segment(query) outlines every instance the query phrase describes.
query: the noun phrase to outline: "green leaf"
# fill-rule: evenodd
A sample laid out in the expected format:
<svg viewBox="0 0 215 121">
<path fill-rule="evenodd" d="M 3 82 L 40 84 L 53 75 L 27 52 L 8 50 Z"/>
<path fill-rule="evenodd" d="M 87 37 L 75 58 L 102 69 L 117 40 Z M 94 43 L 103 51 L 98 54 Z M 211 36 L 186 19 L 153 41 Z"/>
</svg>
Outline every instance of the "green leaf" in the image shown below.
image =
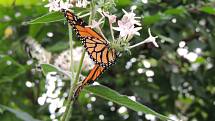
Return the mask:
<svg viewBox="0 0 215 121">
<path fill-rule="evenodd" d="M 84 89 L 85 91 L 94 93 L 94 94 L 103 98 L 109 100 L 118 104 L 121 105 L 125 106 L 135 111 L 140 111 L 145 113 L 146 114 L 150 114 L 154 115 L 158 118 L 162 120 L 172 120 L 167 117 L 154 111 L 148 107 L 138 102 L 132 100 L 127 97 L 129 96 L 119 94 L 119 93 L 107 87 L 100 85 L 91 85 L 93 86 L 88 86 L 85 88 Z"/>
<path fill-rule="evenodd" d="M 149 25 L 157 22 L 161 20 L 161 15 L 159 14 L 154 14 L 156 15 L 144 16 L 143 21 L 145 25 Z"/>
<path fill-rule="evenodd" d="M 53 65 L 49 64 L 41 64 L 43 74 L 46 75 L 50 72 L 58 72 L 59 71 L 58 68 Z"/>
<path fill-rule="evenodd" d="M 25 112 L 18 110 L 16 110 L 6 106 L 0 104 L 0 107 L 16 115 L 16 117 L 24 121 L 41 121 L 37 119 L 35 119 L 29 114 Z"/>
<path fill-rule="evenodd" d="M 164 12 L 165 14 L 174 15 L 182 14 L 186 12 L 186 9 L 182 7 L 178 7 L 180 8 L 175 8 L 169 9 Z"/>
<path fill-rule="evenodd" d="M 130 5 L 132 1 L 130 0 L 118 0 L 117 3 L 118 6 L 125 6 Z"/>
<path fill-rule="evenodd" d="M 6 82 L 12 82 L 10 81 L 17 77 L 21 75 L 26 71 L 23 65 L 20 64 L 15 60 L 9 56 L 7 55 L 0 55 L 0 73 L 1 71 L 0 76 L 0 80 L 4 80 Z"/>
<path fill-rule="evenodd" d="M 171 16 L 166 15 L 162 13 L 156 13 L 158 14 L 148 16 L 144 16 L 143 19 L 143 21 L 144 25 L 148 25 L 156 23 L 161 21 L 162 20 L 167 20 L 171 18 Z"/>
<path fill-rule="evenodd" d="M 64 20 L 63 14 L 60 12 L 50 12 L 52 13 L 48 13 L 42 16 L 27 22 L 22 23 L 25 24 L 33 24 L 44 23 L 48 23 L 53 22 L 60 21 Z"/>
<path fill-rule="evenodd" d="M 198 57 L 195 62 L 198 63 L 205 63 L 206 61 L 206 59 L 202 57 Z"/>
<path fill-rule="evenodd" d="M 201 8 L 200 7 L 200 11 L 210 14 L 213 14 L 214 16 L 215 12 L 215 8 L 213 7 L 206 6 Z"/>
<path fill-rule="evenodd" d="M 164 13 L 158 13 L 153 15 L 145 16 L 143 18 L 143 23 L 146 25 L 148 25 L 156 23 L 161 21 L 162 20 L 166 20 L 170 19 L 172 15 L 175 15 L 182 14 L 186 13 L 186 9 L 182 7 L 177 7 L 179 8 L 174 8 L 166 10 Z"/>
<path fill-rule="evenodd" d="M 69 44 L 67 42 L 63 42 L 62 41 L 58 42 L 52 46 L 51 47 L 47 47 L 47 50 L 53 52 L 59 52 L 64 50 L 68 48 L 69 48 Z"/>
<path fill-rule="evenodd" d="M 38 33 L 42 31 L 41 30 L 43 26 L 43 24 L 32 24 L 31 26 L 30 24 L 29 33 L 30 36 L 35 38 Z"/>
<path fill-rule="evenodd" d="M 39 2 L 41 1 L 35 0 L 14 0 L 16 1 L 12 0 L 0 0 L 0 5 L 7 6 L 11 7 L 12 4 L 19 5 L 33 5 L 38 3 Z"/>
</svg>

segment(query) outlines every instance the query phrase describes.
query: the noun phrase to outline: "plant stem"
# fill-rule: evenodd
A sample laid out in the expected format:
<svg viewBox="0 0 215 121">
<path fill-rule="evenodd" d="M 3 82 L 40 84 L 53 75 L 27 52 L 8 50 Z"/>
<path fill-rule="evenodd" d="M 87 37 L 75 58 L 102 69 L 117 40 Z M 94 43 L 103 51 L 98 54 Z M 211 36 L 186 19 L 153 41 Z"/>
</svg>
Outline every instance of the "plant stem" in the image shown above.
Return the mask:
<svg viewBox="0 0 215 121">
<path fill-rule="evenodd" d="M 79 79 L 79 75 L 80 75 L 83 63 L 83 62 L 85 55 L 86 50 L 84 49 L 82 53 L 82 54 L 79 65 L 78 70 L 76 75 L 75 80 L 73 84 L 73 85 L 77 86 L 75 85 L 77 84 Z"/>
<path fill-rule="evenodd" d="M 72 28 L 70 24 L 68 24 L 68 29 L 69 29 L 69 43 L 70 43 L 71 63 L 70 63 L 70 70 L 72 74 L 72 76 L 74 80 L 74 59 L 73 59 L 73 35 L 72 35 Z M 72 81 L 71 82 L 72 82 Z M 71 83 L 72 84 L 72 83 Z"/>
<path fill-rule="evenodd" d="M 69 101 L 66 106 L 66 112 L 65 110 L 66 115 L 65 113 L 65 119 L 61 120 L 63 121 L 66 120 L 64 121 L 69 121 L 71 115 L 70 114 L 72 113 L 72 109 L 73 101 Z M 70 90 L 74 91 L 71 89 L 70 89 Z M 68 99 L 72 100 L 69 98 L 68 98 Z"/>
<path fill-rule="evenodd" d="M 69 121 L 72 111 L 72 106 L 74 102 L 74 100 L 72 100 L 72 97 L 76 86 L 78 82 L 82 67 L 84 58 L 85 56 L 85 51 L 87 50 L 83 50 L 81 58 L 78 69 L 77 74 L 76 74 L 74 82 L 73 82 L 71 87 L 70 90 L 68 100 L 67 108 L 66 112 L 67 112 L 65 119 L 65 121 Z"/>
<path fill-rule="evenodd" d="M 63 116 L 61 121 L 69 121 L 72 111 L 72 106 L 74 102 L 74 100 L 72 100 L 73 92 L 76 87 L 77 84 L 79 79 L 83 63 L 83 62 L 85 55 L 86 50 L 83 50 L 83 51 L 79 65 L 75 78 L 76 79 L 71 80 L 74 82 L 71 85 L 71 87 L 69 93 L 68 99 L 67 101 L 66 110 Z M 91 13 L 89 19 L 89 24 L 91 24 L 93 16 L 94 16 L 95 12 L 93 8 L 94 8 L 93 0 L 91 2 Z M 70 48 L 74 47 L 73 46 L 73 43 L 71 42 L 72 40 L 70 42 Z M 72 33 L 69 29 L 69 34 L 71 37 L 72 35 Z M 71 72 L 73 70 L 74 72 L 74 66 L 72 70 L 71 68 Z M 71 29 L 70 25 L 69 24 L 69 28 L 70 30 Z M 72 63 L 73 59 L 71 62 L 71 65 Z M 72 60 L 73 58 L 71 57 Z"/>
<path fill-rule="evenodd" d="M 74 67 L 73 52 L 73 44 L 72 29 L 71 27 L 68 23 L 69 35 L 69 39 L 70 49 L 71 57 L 70 70 L 72 74 L 71 78 L 72 77 L 70 81 L 71 82 L 70 85 L 71 83 L 71 88 L 70 90 L 68 100 L 67 98 L 66 110 L 62 117 L 61 121 L 65 121 L 65 120 L 69 119 L 68 115 L 69 114 L 67 113 L 72 111 L 72 106 L 71 102 L 72 104 L 71 100 L 70 102 L 73 91 L 72 93 L 70 92 L 74 90 L 73 89 L 72 90 L 73 86 L 74 81 L 73 83 L 74 79 Z"/>
</svg>

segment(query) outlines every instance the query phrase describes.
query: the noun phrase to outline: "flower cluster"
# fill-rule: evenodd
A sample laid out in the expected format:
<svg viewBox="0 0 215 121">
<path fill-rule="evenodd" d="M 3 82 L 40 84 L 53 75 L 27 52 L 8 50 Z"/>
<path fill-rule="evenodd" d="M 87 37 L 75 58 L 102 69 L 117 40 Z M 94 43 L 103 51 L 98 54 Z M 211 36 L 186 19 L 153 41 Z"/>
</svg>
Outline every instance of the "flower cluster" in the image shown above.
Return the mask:
<svg viewBox="0 0 215 121">
<path fill-rule="evenodd" d="M 29 37 L 25 40 L 26 45 L 26 49 L 27 53 L 29 53 L 31 57 L 37 60 L 38 61 L 38 65 L 46 63 L 47 64 L 51 64 L 51 62 L 54 62 L 54 65 L 58 67 L 64 71 L 70 71 L 71 59 L 71 50 L 69 49 L 64 51 L 58 55 L 56 57 L 56 54 L 54 59 L 52 55 L 52 53 L 48 51 L 44 48 L 37 42 L 33 39 L 34 38 Z M 78 64 L 81 58 L 82 49 L 81 47 L 77 47 L 73 49 L 74 66 Z M 90 70 L 93 66 L 94 64 L 87 54 L 84 56 L 86 56 L 84 61 L 83 64 L 83 70 L 88 71 L 86 70 Z"/>
<path fill-rule="evenodd" d="M 65 84 L 60 78 L 59 75 L 58 76 L 56 72 L 49 72 L 46 76 L 46 84 L 45 86 L 46 92 L 42 94 L 42 96 L 37 99 L 39 100 L 37 100 L 40 105 L 49 104 L 49 109 L 50 117 L 52 120 L 53 121 L 57 121 L 56 117 L 60 116 L 61 114 L 65 112 L 66 108 L 64 105 L 63 107 L 64 101 L 68 95 L 69 94 L 65 93 L 64 94 L 60 96 L 61 92 L 62 89 Z"/>
<path fill-rule="evenodd" d="M 140 45 L 145 43 L 149 43 L 151 42 L 156 46 L 154 47 L 158 47 L 158 45 L 155 40 L 156 40 L 157 36 L 156 37 L 152 36 L 150 29 L 148 29 L 149 37 L 143 41 L 137 44 L 131 46 L 129 45 L 129 41 L 136 35 L 140 36 L 140 35 L 139 31 L 142 29 L 140 20 L 140 17 L 136 17 L 136 14 L 134 13 L 134 9 L 131 9 L 130 13 L 124 10 L 123 9 L 124 14 L 122 18 L 120 20 L 116 21 L 117 17 L 116 15 L 112 15 L 108 13 L 110 12 L 106 12 L 99 10 L 98 11 L 102 16 L 102 17 L 97 23 L 95 20 L 93 21 L 91 26 L 92 28 L 96 28 L 103 37 L 104 38 L 109 42 L 108 40 L 112 40 L 110 43 L 111 47 L 119 51 L 127 51 L 132 48 Z M 109 25 L 112 39 L 106 39 L 106 38 L 102 32 L 100 27 L 99 26 L 104 20 L 105 17 L 107 17 L 109 21 Z M 118 36 L 115 36 L 114 31 L 115 31 L 119 32 Z M 117 24 L 114 28 L 113 26 L 116 22 Z"/>
<path fill-rule="evenodd" d="M 136 35 L 140 35 L 139 31 L 142 29 L 140 19 L 140 17 L 136 17 L 136 15 L 134 12 L 134 11 L 136 7 L 132 6 L 130 12 L 128 12 L 123 9 L 124 14 L 122 18 L 120 20 L 116 21 L 118 16 L 109 14 L 109 12 L 105 11 L 100 8 L 95 9 L 102 15 L 102 16 L 100 20 L 98 21 L 92 20 L 92 25 L 89 26 L 97 29 L 99 33 L 103 36 L 104 39 L 110 43 L 111 47 L 119 51 L 126 51 L 136 46 L 137 45 L 130 46 L 129 41 Z M 75 6 L 77 7 L 81 7 L 85 8 L 90 2 L 86 0 L 76 0 L 72 2 L 69 1 L 71 0 L 66 0 L 65 2 L 62 0 L 49 0 L 49 3 L 44 6 L 49 8 L 49 11 L 58 11 L 62 9 L 68 9 Z M 103 33 L 101 28 L 98 26 L 104 22 L 105 17 L 107 17 L 109 21 L 109 24 L 111 36 L 112 37 L 111 39 L 109 38 L 107 39 Z M 149 38 L 148 38 L 142 42 L 141 43 L 142 44 L 152 42 L 157 48 L 158 46 L 158 45 L 155 40 L 158 37 L 153 37 L 151 34 L 150 29 L 149 32 Z M 116 38 L 114 32 L 115 31 L 119 32 L 118 36 Z M 109 42 L 108 40 L 113 40 Z M 140 43 L 137 44 L 138 45 L 140 45 Z"/>
<path fill-rule="evenodd" d="M 54 61 L 54 65 L 57 66 L 62 69 L 66 71 L 70 71 L 71 59 L 71 50 L 66 50 L 64 51 L 60 54 L 58 56 Z M 77 47 L 73 49 L 73 54 L 74 66 L 78 65 L 79 61 L 80 62 L 82 50 L 82 47 Z M 94 63 L 93 62 L 87 54 L 84 56 L 86 56 L 83 63 L 83 70 L 89 70 L 93 67 Z M 77 68 L 79 67 L 74 67 Z"/>
<path fill-rule="evenodd" d="M 135 35 L 140 35 L 140 33 L 138 31 L 142 29 L 142 27 L 135 27 L 135 25 L 141 26 L 140 22 L 139 20 L 135 20 L 139 18 L 140 17 L 135 17 L 135 13 L 133 11 L 129 12 L 127 12 L 124 10 L 123 9 L 124 14 L 121 20 L 118 21 L 118 27 L 114 27 L 113 29 L 120 32 L 120 37 L 127 37 Z"/>
<path fill-rule="evenodd" d="M 28 37 L 25 41 L 26 47 L 27 48 L 25 48 L 28 54 L 31 54 L 28 56 L 30 56 L 34 59 L 38 60 L 38 64 L 46 63 L 50 63 L 50 62 L 52 55 L 51 53 L 46 50 L 36 41 L 32 38 L 30 37 Z"/>
<path fill-rule="evenodd" d="M 48 7 L 50 12 L 53 11 L 60 11 L 62 9 L 67 9 L 71 8 L 75 6 L 75 7 L 79 7 L 86 8 L 86 7 L 90 2 L 86 0 L 76 0 L 74 3 L 70 0 L 66 0 L 65 2 L 62 0 L 49 0 L 49 2 L 46 6 L 45 4 L 45 7 Z"/>
<path fill-rule="evenodd" d="M 200 56 L 202 52 L 201 48 L 197 48 L 193 51 L 189 51 L 188 46 L 186 46 L 186 42 L 185 41 L 181 41 L 180 43 L 179 41 L 179 46 L 177 50 L 178 55 L 186 59 L 191 62 L 191 63 L 196 61 L 199 56 Z M 196 64 L 197 67 L 201 65 L 199 65 L 197 66 Z"/>
</svg>

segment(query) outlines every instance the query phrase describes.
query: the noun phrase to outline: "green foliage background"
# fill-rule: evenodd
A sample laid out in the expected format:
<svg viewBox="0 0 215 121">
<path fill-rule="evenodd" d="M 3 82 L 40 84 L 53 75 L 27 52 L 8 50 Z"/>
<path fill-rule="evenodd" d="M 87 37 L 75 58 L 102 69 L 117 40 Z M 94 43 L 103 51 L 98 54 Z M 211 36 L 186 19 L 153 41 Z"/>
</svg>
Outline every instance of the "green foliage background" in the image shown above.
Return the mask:
<svg viewBox="0 0 215 121">
<path fill-rule="evenodd" d="M 143 4 L 140 0 L 119 0 L 116 3 L 117 12 L 120 13 L 122 8 L 128 11 L 133 4 L 137 6 L 135 13 L 142 18 L 143 29 L 140 36 L 133 39 L 132 43 L 137 43 L 147 38 L 147 28 L 151 27 L 153 35 L 157 35 L 161 38 L 158 41 L 160 48 L 155 48 L 150 44 L 138 47 L 132 50 L 130 55 L 125 54 L 117 60 L 117 63 L 104 73 L 101 78 L 97 80 L 102 84 L 122 94 L 130 96 L 134 95 L 137 97 L 137 101 L 166 116 L 172 114 L 176 115 L 179 119 L 205 121 L 211 121 L 215 119 L 215 70 L 214 66 L 215 46 L 215 1 L 211 0 L 149 0 L 147 4 Z M 26 120 L 50 120 L 47 105 L 40 106 L 37 102 L 37 98 L 45 91 L 44 83 L 44 76 L 38 73 L 32 75 L 31 70 L 34 66 L 25 64 L 29 58 L 24 50 L 24 41 L 27 36 L 32 36 L 47 49 L 55 53 L 59 53 L 68 48 L 68 33 L 67 25 L 62 21 L 52 23 L 23 25 L 23 22 L 31 20 L 48 13 L 48 9 L 43 7 L 45 3 L 35 0 L 30 1 L 18 0 L 15 2 L 11 1 L 0 0 L 0 94 L 0 121 L 10 121 L 25 120 L 14 114 L 26 115 L 18 112 L 14 113 L 14 110 L 25 112 L 30 116 Z M 138 113 L 129 109 L 128 112 L 129 117 L 125 120 L 117 111 L 110 111 L 110 107 L 107 104 L 108 101 L 98 96 L 96 102 L 91 102 L 90 99 L 82 97 L 79 102 L 74 104 L 74 109 L 71 120 L 82 120 L 97 121 L 100 114 L 104 115 L 106 121 L 124 120 L 129 121 L 139 121 L 139 119 L 146 120 L 144 115 L 139 116 Z M 180 41 L 185 41 L 189 51 L 195 51 L 196 48 L 201 48 L 202 52 L 194 62 L 190 62 L 177 54 L 177 49 Z M 140 68 L 144 69 L 143 60 L 148 60 L 152 65 L 151 69 L 154 71 L 155 75 L 152 82 L 147 81 L 148 77 L 144 74 L 140 74 L 136 71 Z M 127 70 L 124 66 L 133 58 L 137 59 L 132 64 L 131 68 Z M 34 82 L 35 86 L 31 88 L 25 86 L 26 81 Z M 92 103 L 92 111 L 87 110 L 86 104 Z M 47 36 L 47 32 L 53 32 L 54 36 L 51 38 Z M 12 30 L 12 35 L 6 33 L 8 29 Z M 103 28 L 103 31 L 108 31 L 108 28 Z M 117 109 L 121 106 L 114 104 Z M 172 22 L 176 18 L 176 23 Z M 6 20 L 9 16 L 10 20 Z M 213 67 L 209 67 L 211 63 Z M 201 24 L 203 22 L 206 24 Z"/>
</svg>

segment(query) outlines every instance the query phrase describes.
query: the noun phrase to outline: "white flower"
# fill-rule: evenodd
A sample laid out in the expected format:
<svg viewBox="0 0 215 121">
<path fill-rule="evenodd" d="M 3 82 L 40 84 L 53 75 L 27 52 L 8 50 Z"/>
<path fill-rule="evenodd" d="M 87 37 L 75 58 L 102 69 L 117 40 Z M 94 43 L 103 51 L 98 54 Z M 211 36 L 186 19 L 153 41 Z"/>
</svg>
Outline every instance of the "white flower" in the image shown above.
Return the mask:
<svg viewBox="0 0 215 121">
<path fill-rule="evenodd" d="M 54 61 L 54 65 L 55 65 L 62 69 L 66 71 L 69 71 L 70 69 L 71 59 L 70 54 L 71 56 L 70 50 L 67 50 L 61 53 L 60 54 Z"/>
<path fill-rule="evenodd" d="M 129 12 L 130 13 L 126 12 L 123 8 L 123 11 L 125 14 L 122 19 L 122 21 L 125 21 L 130 22 L 134 25 L 137 24 L 135 25 L 141 26 L 141 25 L 140 21 L 136 20 L 137 19 L 141 18 L 139 17 L 135 17 L 136 15 L 133 11 Z"/>
<path fill-rule="evenodd" d="M 101 23 L 102 25 L 103 21 L 98 21 L 98 22 L 94 20 L 92 20 L 92 25 L 89 27 L 94 28 L 98 28 Z"/>
<path fill-rule="evenodd" d="M 60 2 L 60 8 L 63 9 L 68 9 L 72 7 L 73 7 L 73 5 L 69 3 L 69 0 L 65 2 L 62 0 Z"/>
<path fill-rule="evenodd" d="M 143 41 L 146 43 L 152 42 L 155 46 L 155 47 L 159 47 L 156 41 L 156 38 L 158 38 L 158 36 L 153 37 L 151 34 L 150 28 L 148 28 L 149 37 Z"/>
<path fill-rule="evenodd" d="M 195 60 L 198 58 L 198 54 L 197 54 L 193 52 L 189 52 L 188 54 L 184 55 L 185 58 L 191 62 L 197 61 Z"/>
<path fill-rule="evenodd" d="M 154 115 L 150 114 L 145 114 L 145 118 L 148 120 L 153 121 L 155 121 L 156 117 Z"/>
<path fill-rule="evenodd" d="M 134 45 L 130 46 L 129 45 L 129 49 L 136 47 L 143 44 L 152 42 L 156 47 L 159 47 L 157 43 L 156 42 L 156 38 L 158 38 L 158 36 L 155 36 L 155 37 L 151 35 L 151 32 L 149 27 L 148 29 L 149 37 L 143 41 Z"/>
<path fill-rule="evenodd" d="M 107 12 L 104 12 L 104 16 L 106 16 L 109 20 L 109 21 L 111 24 L 116 22 L 116 16 L 115 15 L 111 15 Z"/>
<path fill-rule="evenodd" d="M 67 0 L 65 3 L 64 0 L 49 0 L 49 3 L 46 5 L 44 6 L 49 8 L 49 12 L 54 11 L 60 11 L 62 9 L 68 9 L 74 6 L 73 5 L 70 1 L 71 0 Z M 91 2 L 89 2 L 86 0 L 77 0 L 75 4 L 76 7 L 81 7 L 86 8 L 86 6 Z"/>
<path fill-rule="evenodd" d="M 64 85 L 65 84 L 57 73 L 58 72 L 49 72 L 46 76 L 45 89 L 46 89 L 44 93 L 38 98 L 38 103 L 41 105 L 48 104 L 49 112 L 51 114 L 50 117 L 52 120 L 53 121 L 58 115 L 62 115 L 63 112 L 64 114 L 65 109 L 64 111 L 65 107 L 63 105 L 66 97 L 61 95 L 62 91 L 62 89 Z M 61 110 L 56 110 L 59 109 Z"/>
<path fill-rule="evenodd" d="M 142 30 L 142 27 L 135 27 L 135 25 L 136 25 L 140 26 L 141 24 L 139 23 L 141 22 L 135 19 L 139 17 L 135 17 L 135 13 L 132 12 L 134 11 L 129 12 L 129 13 L 124 10 L 122 11 L 126 14 L 122 17 L 122 19 L 118 21 L 118 27 L 113 27 L 113 29 L 120 32 L 120 37 L 124 37 L 134 35 L 140 35 L 140 33 L 138 32 L 141 28 Z"/>
<path fill-rule="evenodd" d="M 50 62 L 52 55 L 52 54 L 43 48 L 37 41 L 30 37 L 29 37 L 25 40 L 26 46 L 27 44 L 26 50 L 30 55 L 31 57 L 37 60 L 38 60 L 38 64 L 46 63 L 50 63 Z"/>
<path fill-rule="evenodd" d="M 113 27 L 113 29 L 120 32 L 120 37 L 124 37 L 128 35 L 140 35 L 140 33 L 138 32 L 141 28 L 142 30 L 142 27 L 135 27 L 131 22 L 127 22 L 127 23 L 123 21 L 118 21 L 118 26 L 120 27 Z"/>
<path fill-rule="evenodd" d="M 77 0 L 76 7 L 79 7 L 86 8 L 86 7 L 90 2 L 86 0 Z"/>
<path fill-rule="evenodd" d="M 49 3 L 43 7 L 48 7 L 49 8 L 49 12 L 54 11 L 59 11 L 60 9 L 60 7 L 59 2 L 62 0 L 49 0 Z"/>
<path fill-rule="evenodd" d="M 143 3 L 146 4 L 148 3 L 148 0 L 142 0 Z"/>
</svg>

